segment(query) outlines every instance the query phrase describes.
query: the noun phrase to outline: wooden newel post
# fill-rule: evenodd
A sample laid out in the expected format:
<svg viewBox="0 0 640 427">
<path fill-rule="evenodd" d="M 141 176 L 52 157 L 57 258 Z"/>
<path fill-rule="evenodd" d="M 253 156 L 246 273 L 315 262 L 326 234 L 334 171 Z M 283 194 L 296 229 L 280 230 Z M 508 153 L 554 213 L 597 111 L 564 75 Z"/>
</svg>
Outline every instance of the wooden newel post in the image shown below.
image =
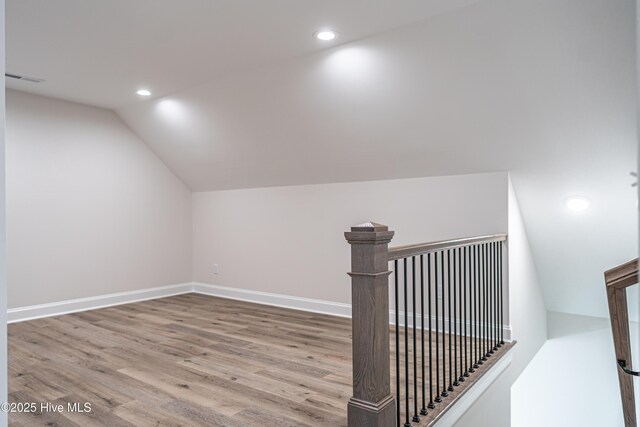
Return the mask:
<svg viewBox="0 0 640 427">
<path fill-rule="evenodd" d="M 348 427 L 389 427 L 396 426 L 396 416 L 395 398 L 390 391 L 389 308 L 388 276 L 392 273 L 388 270 L 388 245 L 394 234 L 387 226 L 374 223 L 367 223 L 352 227 L 350 232 L 346 232 L 345 236 L 351 247 L 351 253 L 352 305 L 353 396 L 348 403 Z"/>
</svg>

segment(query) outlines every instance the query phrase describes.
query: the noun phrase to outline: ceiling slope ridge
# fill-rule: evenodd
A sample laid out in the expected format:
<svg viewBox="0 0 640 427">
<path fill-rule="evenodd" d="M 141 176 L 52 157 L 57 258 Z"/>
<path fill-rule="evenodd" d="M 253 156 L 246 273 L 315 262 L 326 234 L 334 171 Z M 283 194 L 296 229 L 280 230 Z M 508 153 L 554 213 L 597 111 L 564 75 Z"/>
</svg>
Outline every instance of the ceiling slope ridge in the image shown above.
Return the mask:
<svg viewBox="0 0 640 427">
<path fill-rule="evenodd" d="M 526 246 L 530 259 L 529 263 L 533 272 L 532 280 L 536 283 L 541 293 L 541 298 L 546 310 L 549 311 L 548 297 L 545 292 L 545 286 L 540 273 L 538 254 L 539 248 L 534 247 L 531 241 L 531 237 L 530 227 L 526 218 L 526 211 L 521 205 L 517 187 L 513 180 L 513 172 L 509 171 L 507 174 L 507 190 L 508 200 L 507 202 L 509 210 L 514 209 L 514 219 L 510 213 L 507 217 L 508 230 L 513 230 L 512 219 L 518 222 L 522 229 L 523 240 Z"/>
<path fill-rule="evenodd" d="M 194 193 L 194 190 L 188 185 L 186 181 L 182 179 L 179 175 L 156 151 L 151 144 L 149 144 L 146 140 L 140 133 L 136 131 L 134 127 L 130 125 L 128 121 L 115 109 L 111 109 L 103 108 L 104 109 L 110 111 L 136 138 L 140 140 L 152 155 L 172 174 L 175 179 L 183 185 L 186 190 L 192 194 Z M 99 107 L 93 107 L 96 108 L 101 108 Z"/>
<path fill-rule="evenodd" d="M 112 112 L 115 112 L 115 109 L 107 107 L 84 102 L 55 96 L 41 94 L 33 92 L 26 90 L 6 87 L 4 91 L 11 92 L 17 92 L 23 94 L 25 94 L 29 96 L 55 100 L 77 105 L 83 107 L 95 109 Z"/>
<path fill-rule="evenodd" d="M 247 186 L 228 188 L 197 190 L 192 190 L 192 194 L 201 193 L 217 193 L 241 191 L 293 188 L 306 187 L 331 186 L 338 186 L 350 184 L 385 183 L 397 181 L 411 181 L 427 179 L 436 179 L 459 178 L 473 176 L 490 175 L 505 174 L 505 171 L 487 171 L 485 172 L 475 172 L 454 174 L 434 175 L 425 175 L 401 177 L 383 178 L 379 178 L 336 181 L 326 181 L 309 183 L 289 184 L 275 185 L 253 186 Z"/>
</svg>

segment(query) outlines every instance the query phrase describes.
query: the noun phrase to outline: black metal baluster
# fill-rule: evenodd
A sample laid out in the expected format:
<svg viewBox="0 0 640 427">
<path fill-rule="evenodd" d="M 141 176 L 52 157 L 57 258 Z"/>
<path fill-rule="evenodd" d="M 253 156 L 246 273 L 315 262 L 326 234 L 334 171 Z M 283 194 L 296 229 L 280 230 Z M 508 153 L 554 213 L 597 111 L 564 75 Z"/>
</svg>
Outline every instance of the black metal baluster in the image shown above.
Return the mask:
<svg viewBox="0 0 640 427">
<path fill-rule="evenodd" d="M 475 301 L 475 289 L 474 270 L 475 272 L 474 255 L 475 250 L 474 246 L 469 246 L 469 288 L 470 296 L 469 300 L 470 312 L 470 323 L 469 327 L 470 331 L 470 365 L 469 372 L 471 373 L 475 372 L 474 365 L 475 361 L 476 341 L 475 343 L 476 338 L 475 327 L 476 323 L 475 318 L 476 314 Z"/>
<path fill-rule="evenodd" d="M 486 270 L 485 273 L 486 281 L 485 285 L 486 299 L 486 319 L 485 342 L 485 347 L 486 357 L 490 357 L 491 328 L 491 298 L 490 294 L 491 286 L 491 275 L 490 252 L 490 245 L 491 244 L 487 243 L 485 249 L 485 266 Z"/>
<path fill-rule="evenodd" d="M 475 294 L 476 302 L 476 358 L 475 356 L 476 365 L 481 365 L 481 331 L 482 327 L 481 322 L 482 317 L 481 306 L 481 284 L 480 263 L 481 259 L 480 255 L 481 245 L 477 245 L 475 249 L 475 286 L 476 296 Z M 476 370 L 479 366 L 475 366 Z"/>
<path fill-rule="evenodd" d="M 465 338 L 463 335 L 463 288 L 462 290 L 463 282 L 463 267 L 462 248 L 457 248 L 458 256 L 458 304 L 459 308 L 457 320 L 459 324 L 458 336 L 459 346 L 459 355 L 460 357 L 458 362 L 459 368 L 459 373 L 458 382 L 464 382 L 464 373 L 463 364 L 464 360 L 463 355 L 463 338 Z"/>
<path fill-rule="evenodd" d="M 449 331 L 448 336 L 448 356 L 449 366 L 448 372 L 449 382 L 448 391 L 453 391 L 453 381 L 452 374 L 453 376 L 452 355 L 452 305 L 451 290 L 452 286 L 451 263 L 451 250 L 447 250 L 447 285 L 448 291 L 447 300 L 448 314 L 447 312 L 448 326 Z"/>
<path fill-rule="evenodd" d="M 491 245 L 491 349 L 490 353 L 495 353 L 496 343 L 496 279 L 496 256 L 495 252 L 496 246 L 495 242 L 492 242 Z"/>
<path fill-rule="evenodd" d="M 403 275 L 404 282 L 404 327 L 405 349 L 405 418 L 406 420 L 404 426 L 406 427 L 410 427 L 410 423 L 409 419 L 410 415 L 409 402 L 409 363 L 409 359 L 408 318 L 408 295 L 407 262 L 407 258 L 403 258 L 404 270 L 404 277 Z"/>
<path fill-rule="evenodd" d="M 492 274 L 491 251 L 491 243 L 487 243 L 487 248 L 487 310 L 487 357 L 489 357 L 493 354 L 492 347 L 492 329 L 493 331 L 492 313 L 493 309 L 492 304 Z"/>
<path fill-rule="evenodd" d="M 493 292 L 494 298 L 494 333 L 493 346 L 494 352 L 498 350 L 499 332 L 498 328 L 500 327 L 499 323 L 498 302 L 498 250 L 497 250 L 499 242 L 494 242 L 493 249 L 494 257 L 493 255 L 494 273 L 494 288 Z"/>
<path fill-rule="evenodd" d="M 494 285 L 493 289 L 494 305 L 494 329 L 493 346 L 494 352 L 498 350 L 499 332 L 499 324 L 498 301 L 498 269 L 497 252 L 497 248 L 498 242 L 494 242 L 494 246 L 493 250 L 494 256 L 493 255 L 494 273 Z"/>
<path fill-rule="evenodd" d="M 413 313 L 413 369 L 414 391 L 414 414 L 412 418 L 412 422 L 419 422 L 420 420 L 418 413 L 418 387 L 417 372 L 418 368 L 417 359 L 416 328 L 416 259 L 414 255 L 412 258 L 412 291 Z"/>
<path fill-rule="evenodd" d="M 435 408 L 433 397 L 433 370 L 432 347 L 433 340 L 432 331 L 432 303 L 431 258 L 431 254 L 427 253 L 427 272 L 428 294 L 428 315 L 429 337 L 429 397 L 430 395 L 428 408 L 432 409 Z M 437 338 L 437 319 L 436 321 L 436 340 Z M 436 277 L 437 275 L 437 258 L 436 260 Z M 437 316 L 437 303 L 436 305 L 436 318 Z M 437 291 L 437 284 L 436 286 L 436 293 Z"/>
<path fill-rule="evenodd" d="M 496 326 L 495 347 L 496 351 L 500 346 L 500 331 L 502 327 L 501 325 L 500 318 L 499 292 L 499 274 L 500 276 L 499 267 L 499 250 L 500 242 L 496 242 L 495 251 L 495 276 L 496 274 L 495 283 L 495 296 Z"/>
<path fill-rule="evenodd" d="M 469 361 L 469 372 L 474 374 L 475 353 L 476 349 L 475 342 L 476 337 L 474 329 L 476 324 L 475 319 L 475 291 L 474 272 L 475 264 L 473 263 L 474 253 L 474 246 L 469 246 L 468 254 L 469 262 L 469 330 L 470 338 L 469 342 L 470 346 Z"/>
<path fill-rule="evenodd" d="M 484 305 L 483 310 L 484 314 L 483 343 L 483 359 L 485 362 L 490 355 L 488 351 L 488 317 L 489 313 L 488 306 L 488 275 L 487 248 L 487 244 L 483 244 L 483 295 Z"/>
<path fill-rule="evenodd" d="M 458 350 L 457 327 L 457 308 L 456 301 L 457 303 L 456 288 L 457 282 L 459 278 L 456 277 L 457 265 L 458 263 L 456 259 L 456 251 L 454 248 L 453 253 L 453 316 L 450 322 L 453 321 L 453 340 L 454 355 L 453 359 L 454 365 L 452 373 L 453 373 L 453 386 L 459 386 L 457 369 L 458 365 L 457 362 Z"/>
<path fill-rule="evenodd" d="M 439 345 L 439 324 L 438 301 L 438 254 L 436 251 L 434 254 L 434 280 L 435 284 L 434 288 L 435 294 L 435 326 L 436 334 L 435 332 L 436 346 L 436 359 L 435 357 L 436 365 L 436 395 L 435 402 L 441 402 L 440 391 L 440 368 Z"/>
<path fill-rule="evenodd" d="M 484 272 L 483 267 L 483 245 L 481 244 L 478 249 L 478 284 L 479 298 L 478 302 L 479 316 L 479 360 L 478 364 L 481 365 L 484 363 L 483 357 L 484 353 L 484 344 L 483 340 L 484 336 L 484 329 L 485 325 L 484 320 L 484 307 L 483 300 L 484 302 L 483 283 L 483 276 Z"/>
<path fill-rule="evenodd" d="M 467 326 L 470 318 L 470 313 L 469 296 L 470 292 L 469 288 L 470 282 L 470 264 L 468 255 L 470 248 L 467 246 L 463 248 L 463 262 L 464 266 L 463 270 L 464 274 L 464 283 L 463 287 L 464 291 L 463 305 L 464 309 L 464 316 L 463 320 L 464 324 L 464 364 L 465 368 L 464 373 L 464 377 L 469 377 L 469 351 L 471 351 L 471 343 L 469 335 L 470 333 L 470 327 Z"/>
<path fill-rule="evenodd" d="M 486 314 L 484 300 L 485 295 L 484 292 L 484 259 L 483 255 L 484 251 L 484 245 L 479 245 L 478 252 L 478 258 L 479 298 L 478 304 L 479 312 L 479 359 L 478 364 L 482 365 L 486 359 L 484 351 L 485 347 L 484 339 L 485 335 L 485 312 Z"/>
<path fill-rule="evenodd" d="M 424 321 L 425 316 L 424 303 L 424 256 L 420 254 L 420 269 L 421 273 L 420 278 L 420 283 L 421 291 L 420 289 L 421 301 L 421 369 L 422 391 L 422 407 L 419 415 L 427 415 L 426 404 L 426 398 L 425 363 L 425 351 L 424 332 L 425 328 Z M 426 255 L 429 257 L 429 254 Z M 430 318 L 430 312 L 429 315 Z"/>
<path fill-rule="evenodd" d="M 442 360 L 443 370 L 443 390 L 440 396 L 446 397 L 448 396 L 447 389 L 447 385 L 446 352 L 446 333 L 445 316 L 446 312 L 445 307 L 446 296 L 445 263 L 445 255 L 443 251 L 441 258 L 441 274 L 442 296 L 442 330 L 443 346 L 442 350 L 443 356 Z"/>
<path fill-rule="evenodd" d="M 495 258 L 493 253 L 494 243 L 490 243 L 488 248 L 489 252 L 488 258 L 489 262 L 489 329 L 489 348 L 488 352 L 493 355 L 494 353 L 493 347 L 494 345 L 495 317 L 494 292 L 495 286 L 494 281 L 495 277 L 494 260 Z"/>
<path fill-rule="evenodd" d="M 486 308 L 486 252 L 485 254 L 486 245 L 483 244 L 481 250 L 481 284 L 482 306 L 482 331 L 481 354 L 481 360 L 486 362 L 486 327 L 487 323 L 486 318 L 487 313 Z"/>
<path fill-rule="evenodd" d="M 495 253 L 496 245 L 494 241 L 491 244 L 491 342 L 489 351 L 491 354 L 495 353 L 496 343 L 496 278 L 496 260 Z"/>
<path fill-rule="evenodd" d="M 400 383 L 400 360 L 399 337 L 399 304 L 398 267 L 398 260 L 395 260 L 394 263 L 395 295 L 395 333 L 396 355 L 396 383 L 397 417 L 397 426 L 401 425 L 400 424 L 401 416 Z"/>
<path fill-rule="evenodd" d="M 474 330 L 474 339 L 475 343 L 474 354 L 474 363 L 473 368 L 475 369 L 479 368 L 479 318 L 480 320 L 479 311 L 479 269 L 478 258 L 479 246 L 475 245 L 473 249 L 474 261 Z"/>
<path fill-rule="evenodd" d="M 482 245 L 478 245 L 478 365 L 484 364 L 483 356 L 484 344 L 482 339 L 484 334 L 484 310 L 482 306 L 482 302 L 484 297 L 484 293 L 482 292 L 482 288 L 483 284 L 482 279 L 483 272 L 482 265 Z"/>
<path fill-rule="evenodd" d="M 499 282 L 500 290 L 500 325 L 501 329 L 500 330 L 500 344 L 504 345 L 504 318 L 503 295 L 503 251 L 502 253 L 504 244 L 502 242 L 499 247 L 499 278 L 500 278 Z"/>
<path fill-rule="evenodd" d="M 489 242 L 487 245 L 487 251 L 486 255 L 487 259 L 487 321 L 487 356 L 489 357 L 492 353 L 492 342 L 491 344 L 492 336 L 492 276 L 491 253 L 491 245 Z"/>
</svg>

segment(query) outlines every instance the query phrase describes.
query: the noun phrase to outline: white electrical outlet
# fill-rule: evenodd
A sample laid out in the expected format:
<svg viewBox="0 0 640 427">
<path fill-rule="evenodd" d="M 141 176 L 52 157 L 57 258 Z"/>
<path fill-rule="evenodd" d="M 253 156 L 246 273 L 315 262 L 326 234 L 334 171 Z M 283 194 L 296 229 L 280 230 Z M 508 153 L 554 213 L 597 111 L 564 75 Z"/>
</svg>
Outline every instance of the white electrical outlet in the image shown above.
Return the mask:
<svg viewBox="0 0 640 427">
<path fill-rule="evenodd" d="M 215 274 L 219 274 L 219 266 L 218 264 L 214 264 L 213 267 L 213 273 Z"/>
</svg>

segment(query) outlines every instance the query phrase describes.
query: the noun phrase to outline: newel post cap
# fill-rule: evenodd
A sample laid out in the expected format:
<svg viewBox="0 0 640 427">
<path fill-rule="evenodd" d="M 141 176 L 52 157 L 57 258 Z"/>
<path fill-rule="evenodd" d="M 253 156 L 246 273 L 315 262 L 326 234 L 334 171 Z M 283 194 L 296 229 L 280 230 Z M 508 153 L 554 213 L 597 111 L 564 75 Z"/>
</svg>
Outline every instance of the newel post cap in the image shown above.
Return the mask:
<svg viewBox="0 0 640 427">
<path fill-rule="evenodd" d="M 351 227 L 351 231 L 354 232 L 360 231 L 369 232 L 388 231 L 388 226 L 370 221 L 365 223 L 359 224 Z"/>
<path fill-rule="evenodd" d="M 394 234 L 394 231 L 389 231 L 386 225 L 381 224 L 369 221 L 365 223 L 359 224 L 351 227 L 351 231 L 345 233 L 345 237 L 350 244 L 370 244 L 372 243 L 377 244 L 390 242 Z"/>
</svg>

